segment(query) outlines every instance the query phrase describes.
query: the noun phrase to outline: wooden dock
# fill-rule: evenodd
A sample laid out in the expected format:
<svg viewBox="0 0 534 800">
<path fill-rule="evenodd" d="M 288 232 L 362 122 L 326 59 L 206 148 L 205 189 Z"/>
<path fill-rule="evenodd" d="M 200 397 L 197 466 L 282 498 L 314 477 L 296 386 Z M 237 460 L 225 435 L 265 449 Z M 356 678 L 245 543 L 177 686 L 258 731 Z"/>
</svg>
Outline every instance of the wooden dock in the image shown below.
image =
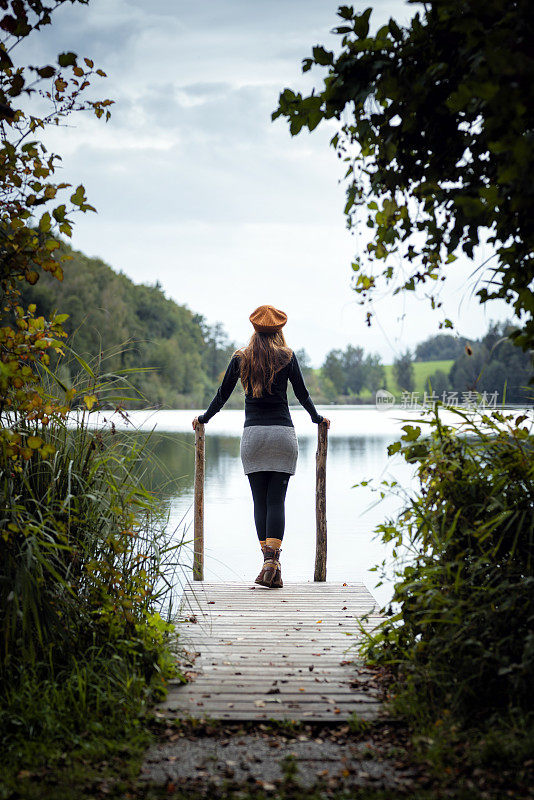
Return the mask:
<svg viewBox="0 0 534 800">
<path fill-rule="evenodd" d="M 183 621 L 179 623 L 180 641 L 187 653 L 181 667 L 190 681 L 185 685 L 173 682 L 166 700 L 158 710 L 183 718 L 230 720 L 291 720 L 309 722 L 339 721 L 348 719 L 354 714 L 366 720 L 376 717 L 380 706 L 372 674 L 361 665 L 354 648 L 360 636 L 358 618 L 370 613 L 365 628 L 373 628 L 380 620 L 376 602 L 363 584 L 315 583 L 288 583 L 283 589 L 271 590 L 251 584 L 236 583 L 212 584 L 197 581 L 187 586 L 183 594 L 181 614 Z"/>
</svg>

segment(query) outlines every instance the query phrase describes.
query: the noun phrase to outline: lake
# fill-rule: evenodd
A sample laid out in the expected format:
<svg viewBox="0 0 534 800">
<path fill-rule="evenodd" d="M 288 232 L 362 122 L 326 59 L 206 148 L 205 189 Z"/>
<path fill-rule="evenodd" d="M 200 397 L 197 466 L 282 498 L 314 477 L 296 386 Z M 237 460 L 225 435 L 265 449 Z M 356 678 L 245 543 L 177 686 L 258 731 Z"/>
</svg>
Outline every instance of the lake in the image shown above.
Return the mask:
<svg viewBox="0 0 534 800">
<path fill-rule="evenodd" d="M 323 406 L 318 411 L 330 419 L 327 471 L 327 514 L 328 536 L 327 582 L 363 582 L 381 604 L 387 603 L 393 592 L 389 582 L 377 588 L 377 575 L 369 570 L 386 556 L 386 547 L 373 535 L 374 527 L 386 517 L 394 515 L 402 501 L 390 492 L 379 504 L 370 487 L 353 487 L 361 480 L 374 479 L 375 486 L 381 479 L 397 480 L 406 493 L 415 489 L 414 469 L 398 455 L 387 457 L 387 446 L 399 437 L 402 425 L 420 418 L 420 411 L 409 409 L 378 410 L 373 406 Z M 222 410 L 206 426 L 205 535 L 205 580 L 213 582 L 236 581 L 254 581 L 262 561 L 254 524 L 251 491 L 240 461 L 240 440 L 245 412 L 238 410 Z M 192 561 L 194 448 L 194 433 L 190 422 L 201 411 L 190 410 L 129 412 L 130 423 L 126 427 L 137 430 L 140 437 L 146 437 L 150 430 L 150 450 L 158 457 L 151 485 L 168 500 L 170 511 L 169 523 L 177 538 L 184 536 L 186 543 L 183 549 L 184 575 L 189 575 Z M 286 524 L 282 556 L 283 578 L 287 581 L 313 581 L 315 553 L 315 455 L 317 443 L 317 427 L 301 407 L 290 409 L 300 447 L 296 475 L 289 480 L 286 503 Z M 104 414 L 90 416 L 100 425 L 110 418 Z M 125 427 L 116 413 L 112 418 L 118 427 Z M 441 417 L 452 422 L 450 412 L 442 411 Z"/>
<path fill-rule="evenodd" d="M 376 496 L 369 487 L 352 488 L 363 479 L 395 479 L 408 490 L 413 484 L 413 470 L 400 457 L 387 458 L 387 446 L 396 439 L 409 413 L 379 412 L 374 407 L 326 406 L 318 410 L 330 419 L 327 471 L 328 581 L 364 582 L 382 604 L 391 597 L 391 585 L 374 588 L 378 578 L 369 569 L 384 558 L 386 547 L 372 535 L 376 524 L 400 507 L 398 498 L 392 495 L 377 505 Z M 205 531 L 205 581 L 254 581 L 262 561 L 254 524 L 251 491 L 240 461 L 240 440 L 244 419 L 244 411 L 222 410 L 206 426 Z M 185 534 L 184 560 L 186 572 L 192 562 L 194 438 L 191 422 L 199 409 L 149 412 L 129 412 L 131 426 L 144 438 L 150 430 L 150 450 L 158 457 L 151 484 L 170 502 L 170 525 L 179 539 Z M 315 455 L 317 443 L 317 428 L 303 409 L 292 408 L 291 413 L 298 439 L 299 455 L 296 474 L 289 481 L 286 502 L 286 524 L 282 556 L 283 578 L 288 581 L 313 581 L 315 553 Z"/>
</svg>

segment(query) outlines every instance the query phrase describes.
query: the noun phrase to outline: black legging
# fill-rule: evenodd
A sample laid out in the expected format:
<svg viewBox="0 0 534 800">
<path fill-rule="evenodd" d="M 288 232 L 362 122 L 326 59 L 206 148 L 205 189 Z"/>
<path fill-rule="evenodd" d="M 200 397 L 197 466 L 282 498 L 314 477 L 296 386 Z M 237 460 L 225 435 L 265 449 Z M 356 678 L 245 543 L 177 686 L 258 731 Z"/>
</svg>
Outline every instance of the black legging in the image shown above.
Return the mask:
<svg viewBox="0 0 534 800">
<path fill-rule="evenodd" d="M 284 504 L 290 473 L 271 471 L 260 471 L 248 474 L 254 502 L 254 516 L 257 533 L 259 540 L 263 541 L 267 538 L 283 539 L 285 523 L 285 511 Z"/>
</svg>

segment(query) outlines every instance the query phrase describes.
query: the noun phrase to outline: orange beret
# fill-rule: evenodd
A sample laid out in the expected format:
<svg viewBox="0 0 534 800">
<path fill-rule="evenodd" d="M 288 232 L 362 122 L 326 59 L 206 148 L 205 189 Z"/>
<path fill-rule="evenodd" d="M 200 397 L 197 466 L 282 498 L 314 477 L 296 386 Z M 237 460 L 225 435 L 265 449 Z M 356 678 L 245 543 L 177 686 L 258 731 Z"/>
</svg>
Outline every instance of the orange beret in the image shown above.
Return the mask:
<svg viewBox="0 0 534 800">
<path fill-rule="evenodd" d="M 254 310 L 249 318 L 256 331 L 259 332 L 270 333 L 278 331 L 284 326 L 287 320 L 287 315 L 283 312 L 270 305 L 263 305 Z"/>
</svg>

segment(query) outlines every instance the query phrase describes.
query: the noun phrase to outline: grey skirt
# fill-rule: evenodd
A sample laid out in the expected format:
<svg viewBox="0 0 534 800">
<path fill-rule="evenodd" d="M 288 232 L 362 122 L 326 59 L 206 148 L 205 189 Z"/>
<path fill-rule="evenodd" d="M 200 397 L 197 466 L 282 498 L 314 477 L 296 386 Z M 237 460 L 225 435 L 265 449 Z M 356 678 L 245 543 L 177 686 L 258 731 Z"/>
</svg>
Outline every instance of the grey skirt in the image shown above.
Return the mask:
<svg viewBox="0 0 534 800">
<path fill-rule="evenodd" d="M 294 427 L 279 425 L 252 425 L 244 428 L 240 448 L 241 459 L 245 474 L 261 471 L 277 471 L 295 474 L 298 455 L 298 443 Z"/>
</svg>

